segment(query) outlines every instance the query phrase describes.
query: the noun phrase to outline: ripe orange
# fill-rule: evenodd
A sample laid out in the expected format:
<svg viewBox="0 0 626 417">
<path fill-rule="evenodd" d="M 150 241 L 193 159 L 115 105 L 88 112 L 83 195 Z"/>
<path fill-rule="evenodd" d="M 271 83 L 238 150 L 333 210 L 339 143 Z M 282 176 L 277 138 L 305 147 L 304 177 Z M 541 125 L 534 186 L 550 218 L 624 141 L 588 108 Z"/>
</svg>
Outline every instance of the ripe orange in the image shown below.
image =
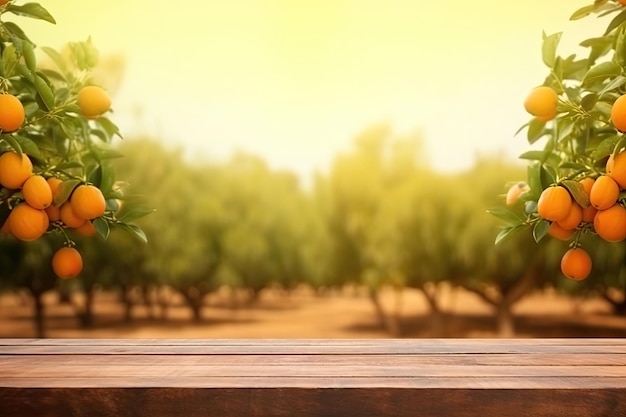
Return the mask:
<svg viewBox="0 0 626 417">
<path fill-rule="evenodd" d="M 576 228 L 582 222 L 583 216 L 583 209 L 578 203 L 574 202 L 571 204 L 571 208 L 566 218 L 562 220 L 557 222 L 561 228 L 568 230 L 572 230 Z"/>
<path fill-rule="evenodd" d="M 49 185 L 45 178 L 39 175 L 33 175 L 24 182 L 22 192 L 25 201 L 32 207 L 38 209 L 44 209 L 51 205 L 53 197 L 53 195 Z"/>
<path fill-rule="evenodd" d="M 20 100 L 16 96 L 9 94 L 0 94 L 0 129 L 4 132 L 12 132 L 18 130 L 22 125 L 25 119 L 25 113 L 24 108 Z"/>
<path fill-rule="evenodd" d="M 12 209 L 12 210 L 7 221 L 10 222 L 8 226 L 12 234 L 17 238 L 24 241 L 32 241 L 38 239 L 47 231 L 49 224 L 48 215 L 42 210 L 36 209 L 30 206 L 26 203 L 21 203 Z"/>
<path fill-rule="evenodd" d="M 60 208 L 53 205 L 50 205 L 44 210 L 46 213 L 48 217 L 50 222 L 61 220 L 61 213 Z"/>
<path fill-rule="evenodd" d="M 582 221 L 588 223 L 592 223 L 596 214 L 598 210 L 590 204 L 588 207 L 583 208 L 583 214 Z M 582 185 L 587 196 L 589 198 L 593 185 L 595 182 L 595 178 L 587 177 L 579 181 L 581 185 Z"/>
<path fill-rule="evenodd" d="M 76 215 L 71 202 L 67 201 L 60 208 L 60 219 L 67 227 L 72 228 L 77 228 L 83 225 L 85 221 L 85 219 Z"/>
<path fill-rule="evenodd" d="M 32 163 L 27 155 L 23 153 L 21 157 L 16 153 L 11 150 L 0 155 L 0 185 L 9 189 L 19 189 L 32 174 Z"/>
<path fill-rule="evenodd" d="M 569 214 L 572 204 L 572 199 L 567 189 L 561 186 L 553 186 L 545 189 L 541 194 L 537 204 L 538 213 L 542 218 L 551 221 L 560 221 L 565 219 Z"/>
<path fill-rule="evenodd" d="M 617 182 L 621 189 L 626 189 L 626 151 L 617 154 L 615 158 L 611 154 L 607 161 L 606 166 L 606 174 L 612 178 Z"/>
<path fill-rule="evenodd" d="M 554 89 L 546 86 L 541 86 L 533 89 L 524 101 L 524 106 L 527 112 L 537 117 L 542 118 L 552 117 L 556 116 L 558 100 L 558 96 Z"/>
<path fill-rule="evenodd" d="M 528 185 L 524 182 L 520 182 L 515 184 L 508 189 L 506 196 L 506 205 L 511 206 L 515 204 L 521 194 L 529 190 Z"/>
<path fill-rule="evenodd" d="M 583 280 L 590 274 L 592 266 L 592 260 L 588 253 L 583 248 L 571 248 L 563 256 L 561 260 L 561 271 L 568 278 L 576 280 Z"/>
<path fill-rule="evenodd" d="M 592 206 L 599 210 L 604 210 L 615 204 L 619 196 L 619 186 L 612 178 L 607 175 L 602 175 L 596 179 L 591 189 L 589 199 Z"/>
<path fill-rule="evenodd" d="M 79 185 L 73 192 L 70 198 L 74 212 L 79 217 L 86 220 L 90 220 L 99 217 L 103 215 L 106 207 L 106 202 L 102 193 L 98 188 L 92 185 Z"/>
<path fill-rule="evenodd" d="M 571 229 L 565 229 L 556 222 L 552 222 L 548 230 L 548 234 L 554 238 L 565 241 L 569 240 L 573 236 L 575 231 Z"/>
<path fill-rule="evenodd" d="M 55 195 L 63 181 L 58 178 L 54 177 L 50 177 L 46 180 L 52 192 L 53 198 Z"/>
<path fill-rule="evenodd" d="M 111 105 L 111 101 L 108 95 L 104 89 L 98 86 L 92 86 L 84 86 L 79 92 L 77 96 L 77 102 L 83 114 L 89 118 L 94 118 L 99 116 L 108 110 Z"/>
<path fill-rule="evenodd" d="M 76 229 L 77 233 L 83 236 L 88 237 L 95 235 L 97 231 L 96 230 L 92 222 L 88 220 L 87 220 L 82 225 L 77 228 Z"/>
<path fill-rule="evenodd" d="M 536 118 L 537 119 L 543 122 L 545 122 L 549 121 L 553 119 L 557 116 L 557 108 L 555 107 L 553 112 L 550 113 L 542 116 L 535 116 Z"/>
<path fill-rule="evenodd" d="M 617 2 L 623 5 L 626 5 L 626 0 L 617 0 Z"/>
<path fill-rule="evenodd" d="M 593 223 L 595 231 L 601 238 L 609 242 L 619 242 L 626 239 L 626 209 L 619 204 L 614 204 L 613 206 L 605 210 L 598 211 L 596 215 Z"/>
<path fill-rule="evenodd" d="M 83 266 L 83 262 L 82 257 L 78 251 L 74 248 L 64 247 L 54 253 L 52 260 L 52 267 L 55 274 L 62 279 L 68 279 L 76 277 L 82 270 Z"/>
<path fill-rule="evenodd" d="M 623 96 L 618 97 L 613 104 L 611 111 L 611 121 L 617 130 L 622 132 L 626 131 L 626 95 L 621 95 Z"/>
<path fill-rule="evenodd" d="M 0 0 L 0 5 L 4 5 L 8 3 L 10 0 Z"/>
</svg>

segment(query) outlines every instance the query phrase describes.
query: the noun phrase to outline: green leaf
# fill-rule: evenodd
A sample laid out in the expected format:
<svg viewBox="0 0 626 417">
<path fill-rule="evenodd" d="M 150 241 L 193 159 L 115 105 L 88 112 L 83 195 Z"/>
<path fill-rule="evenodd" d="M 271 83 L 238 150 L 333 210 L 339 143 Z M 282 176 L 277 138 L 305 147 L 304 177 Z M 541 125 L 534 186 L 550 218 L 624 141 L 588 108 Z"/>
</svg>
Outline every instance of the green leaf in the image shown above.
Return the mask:
<svg viewBox="0 0 626 417">
<path fill-rule="evenodd" d="M 26 65 L 31 72 L 35 73 L 37 70 L 36 63 L 36 59 L 33 44 L 32 46 L 31 42 L 25 41 L 27 42 L 23 42 L 23 54 Z"/>
<path fill-rule="evenodd" d="M 619 75 L 608 83 L 603 89 L 598 92 L 598 96 L 601 97 L 606 93 L 614 90 L 617 89 L 622 86 L 626 83 L 626 79 L 623 75 Z"/>
<path fill-rule="evenodd" d="M 533 228 L 533 237 L 536 243 L 540 242 L 547 234 L 548 230 L 550 226 L 550 222 L 546 220 L 542 219 L 540 219 L 540 220 L 536 222 Z"/>
<path fill-rule="evenodd" d="M 2 69 L 4 76 L 8 78 L 13 75 L 13 71 L 18 60 L 15 46 L 9 43 L 2 52 Z"/>
<path fill-rule="evenodd" d="M 599 97 L 597 94 L 591 93 L 586 95 L 581 99 L 581 107 L 586 111 L 591 111 L 595 105 L 598 101 Z M 570 132 L 573 125 L 574 124 L 570 124 Z"/>
<path fill-rule="evenodd" d="M 620 141 L 621 135 L 616 135 L 608 137 L 600 142 L 591 155 L 594 161 L 598 161 L 605 158 L 613 153 L 613 151 L 618 142 Z"/>
<path fill-rule="evenodd" d="M 538 163 L 530 163 L 527 168 L 527 178 L 530 191 L 534 199 L 538 199 L 543 189 L 541 182 L 541 165 Z"/>
<path fill-rule="evenodd" d="M 523 227 L 523 225 L 519 226 L 508 226 L 502 229 L 498 234 L 495 239 L 495 240 L 494 244 L 497 245 L 503 242 L 508 238 L 514 234 L 520 231 Z"/>
<path fill-rule="evenodd" d="M 143 207 L 132 207 L 118 216 L 118 220 L 128 223 L 140 218 L 148 215 L 156 211 L 155 209 Z"/>
<path fill-rule="evenodd" d="M 560 182 L 570 193 L 577 203 L 584 208 L 588 207 L 590 203 L 589 199 L 585 191 L 583 186 L 580 182 L 572 180 L 564 180 Z"/>
<path fill-rule="evenodd" d="M 584 86 L 588 86 L 593 84 L 597 82 L 602 82 L 608 78 L 615 77 L 621 75 L 621 67 L 614 62 L 610 61 L 600 63 L 589 69 L 584 78 L 582 82 Z"/>
<path fill-rule="evenodd" d="M 18 5 L 11 3 L 6 6 L 6 11 L 10 12 L 17 15 L 43 20 L 56 25 L 56 22 L 52 15 L 42 6 L 38 3 L 27 3 L 22 5 Z"/>
<path fill-rule="evenodd" d="M 39 96 L 42 100 L 46 107 L 48 111 L 52 110 L 54 107 L 54 94 L 51 88 L 47 82 L 40 76 L 36 75 L 34 79 L 34 83 L 37 90 Z"/>
<path fill-rule="evenodd" d="M 524 222 L 526 220 L 521 217 L 513 211 L 505 207 L 501 206 L 498 206 L 487 210 L 488 213 L 504 221 L 509 224 L 516 225 Z"/>
<path fill-rule="evenodd" d="M 544 189 L 555 184 L 556 183 L 557 173 L 555 169 L 544 165 L 540 166 L 540 179 L 542 187 L 540 188 Z"/>
<path fill-rule="evenodd" d="M 583 18 L 587 16 L 593 12 L 596 7 L 593 3 L 592 5 L 588 5 L 580 8 L 573 13 L 570 17 L 569 19 L 573 21 L 574 20 L 578 20 Z"/>
<path fill-rule="evenodd" d="M 99 163 L 98 165 L 94 167 L 94 169 L 90 171 L 87 177 L 87 181 L 92 184 L 99 188 L 101 187 L 102 179 L 102 167 Z"/>
<path fill-rule="evenodd" d="M 550 68 L 554 68 L 556 57 L 556 51 L 561 38 L 562 33 L 560 32 L 547 36 L 543 33 L 542 57 L 544 64 Z"/>
<path fill-rule="evenodd" d="M 13 136 L 20 145 L 24 152 L 33 157 L 41 159 L 42 157 L 41 153 L 38 146 L 34 141 L 29 138 L 19 135 L 15 134 Z"/>
<path fill-rule="evenodd" d="M 120 137 L 120 139 L 124 139 L 123 138 L 117 125 L 115 124 L 109 119 L 105 117 L 99 117 L 96 119 L 96 123 L 99 124 L 106 133 L 109 138 L 111 138 L 116 135 Z"/>
<path fill-rule="evenodd" d="M 107 221 L 100 217 L 95 219 L 94 218 L 93 223 L 94 227 L 99 235 L 105 239 L 107 239 L 110 233 L 110 227 Z"/>
<path fill-rule="evenodd" d="M 626 9 L 619 14 L 610 22 L 605 31 L 604 34 L 605 35 L 609 34 L 611 32 L 625 21 L 626 21 Z"/>
<path fill-rule="evenodd" d="M 561 161 L 559 157 L 550 151 L 532 150 L 525 152 L 519 156 L 520 159 L 535 160 L 553 165 L 558 165 Z"/>
<path fill-rule="evenodd" d="M 538 140 L 545 135 L 546 131 L 544 129 L 546 122 L 540 120 L 536 118 L 534 118 L 529 122 L 527 134 L 527 139 L 529 144 L 533 144 Z"/>
<path fill-rule="evenodd" d="M 7 30 L 11 36 L 12 41 L 16 46 L 19 52 L 21 53 L 21 46 L 22 45 L 18 46 L 22 40 L 23 41 L 31 42 L 23 30 L 16 24 L 12 22 L 2 22 L 3 27 Z"/>
<path fill-rule="evenodd" d="M 70 180 L 63 181 L 60 185 L 54 198 L 53 205 L 57 207 L 61 206 L 62 204 L 66 202 L 75 188 L 83 182 L 77 179 L 68 179 Z"/>
<path fill-rule="evenodd" d="M 140 240 L 142 242 L 146 244 L 148 240 L 147 237 L 142 229 L 138 226 L 134 224 L 118 223 L 116 223 L 116 227 L 120 228 L 121 229 Z"/>
<path fill-rule="evenodd" d="M 21 146 L 14 136 L 10 135 L 2 135 L 1 138 L 6 141 L 17 154 L 21 156 L 23 152 Z"/>
</svg>

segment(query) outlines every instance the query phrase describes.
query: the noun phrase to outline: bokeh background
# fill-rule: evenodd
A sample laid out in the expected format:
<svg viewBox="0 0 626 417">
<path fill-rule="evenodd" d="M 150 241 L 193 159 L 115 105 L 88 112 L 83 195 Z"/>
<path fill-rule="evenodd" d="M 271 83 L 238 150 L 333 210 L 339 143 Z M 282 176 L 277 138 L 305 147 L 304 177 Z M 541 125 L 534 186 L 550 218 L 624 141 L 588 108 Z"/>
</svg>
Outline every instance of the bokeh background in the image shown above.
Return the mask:
<svg viewBox="0 0 626 417">
<path fill-rule="evenodd" d="M 419 2 L 406 0 L 255 0 L 170 2 L 49 0 L 41 2 L 57 20 L 57 25 L 15 18 L 36 44 L 61 49 L 65 43 L 90 38 L 101 54 L 94 77 L 113 97 L 113 118 L 125 138 L 116 145 L 127 156 L 115 163 L 120 175 L 156 212 L 139 221 L 149 238 L 147 246 L 116 232 L 107 240 L 78 241 L 85 255 L 85 270 L 78 279 L 61 283 L 49 272 L 50 243 L 22 244 L 4 238 L 0 304 L 0 337 L 363 337 L 626 336 L 624 245 L 591 244 L 596 260 L 591 278 L 576 284 L 561 276 L 557 265 L 565 246 L 552 241 L 536 245 L 523 234 L 497 247 L 493 244 L 500 223 L 485 211 L 501 203 L 508 185 L 525 177 L 525 165 L 516 157 L 530 147 L 517 129 L 530 119 L 521 105 L 530 88 L 542 84 L 547 72 L 541 60 L 542 33 L 564 32 L 558 53 L 586 53 L 579 41 L 600 35 L 608 22 L 592 17 L 571 23 L 568 16 L 589 1 L 560 0 Z"/>
</svg>

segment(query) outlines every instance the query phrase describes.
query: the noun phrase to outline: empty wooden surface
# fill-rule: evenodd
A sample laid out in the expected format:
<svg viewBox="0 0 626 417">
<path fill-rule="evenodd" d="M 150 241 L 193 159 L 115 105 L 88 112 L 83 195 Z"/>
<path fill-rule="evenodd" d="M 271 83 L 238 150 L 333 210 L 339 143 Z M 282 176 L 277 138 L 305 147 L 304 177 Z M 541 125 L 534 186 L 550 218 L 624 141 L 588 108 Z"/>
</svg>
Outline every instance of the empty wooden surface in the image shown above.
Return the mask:
<svg viewBox="0 0 626 417">
<path fill-rule="evenodd" d="M 403 339 L 381 340 L 254 340 L 152 339 L 148 340 L 56 339 L 0 339 L 0 416 L 221 416 L 562 416 L 626 416 L 626 339 Z"/>
</svg>

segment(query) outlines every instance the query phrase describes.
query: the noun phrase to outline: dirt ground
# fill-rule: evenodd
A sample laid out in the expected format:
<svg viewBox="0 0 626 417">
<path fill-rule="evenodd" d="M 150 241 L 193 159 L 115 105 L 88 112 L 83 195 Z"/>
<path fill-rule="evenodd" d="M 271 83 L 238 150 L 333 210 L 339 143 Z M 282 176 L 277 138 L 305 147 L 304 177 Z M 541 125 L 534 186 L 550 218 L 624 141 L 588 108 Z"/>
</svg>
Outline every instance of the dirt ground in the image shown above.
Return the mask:
<svg viewBox="0 0 626 417">
<path fill-rule="evenodd" d="M 260 299 L 252 306 L 233 308 L 226 294 L 220 293 L 210 296 L 202 312 L 203 318 L 200 322 L 191 321 L 191 312 L 177 299 L 173 299 L 173 305 L 168 311 L 166 320 L 158 319 L 157 311 L 140 305 L 134 309 L 132 323 L 124 323 L 123 308 L 116 293 L 97 293 L 94 310 L 95 322 L 91 328 L 81 329 L 73 305 L 59 303 L 57 293 L 49 293 L 45 299 L 47 337 L 107 338 L 111 337 L 130 338 L 386 338 L 392 336 L 381 325 L 373 306 L 364 291 L 351 289 L 320 296 L 305 288 L 289 294 L 277 291 L 262 293 Z M 471 293 L 448 288 L 442 291 L 440 299 L 443 314 L 437 319 L 433 319 L 421 294 L 414 290 L 405 290 L 400 293 L 390 289 L 383 292 L 382 302 L 386 312 L 397 315 L 401 330 L 400 337 L 452 337 L 469 338 L 496 337 L 494 320 L 489 307 Z M 516 337 L 626 337 L 626 317 L 612 316 L 608 304 L 598 299 L 569 299 L 549 291 L 524 298 L 515 308 Z M 13 294 L 0 294 L 0 337 L 35 337 L 32 316 L 32 306 L 27 297 Z"/>
</svg>

